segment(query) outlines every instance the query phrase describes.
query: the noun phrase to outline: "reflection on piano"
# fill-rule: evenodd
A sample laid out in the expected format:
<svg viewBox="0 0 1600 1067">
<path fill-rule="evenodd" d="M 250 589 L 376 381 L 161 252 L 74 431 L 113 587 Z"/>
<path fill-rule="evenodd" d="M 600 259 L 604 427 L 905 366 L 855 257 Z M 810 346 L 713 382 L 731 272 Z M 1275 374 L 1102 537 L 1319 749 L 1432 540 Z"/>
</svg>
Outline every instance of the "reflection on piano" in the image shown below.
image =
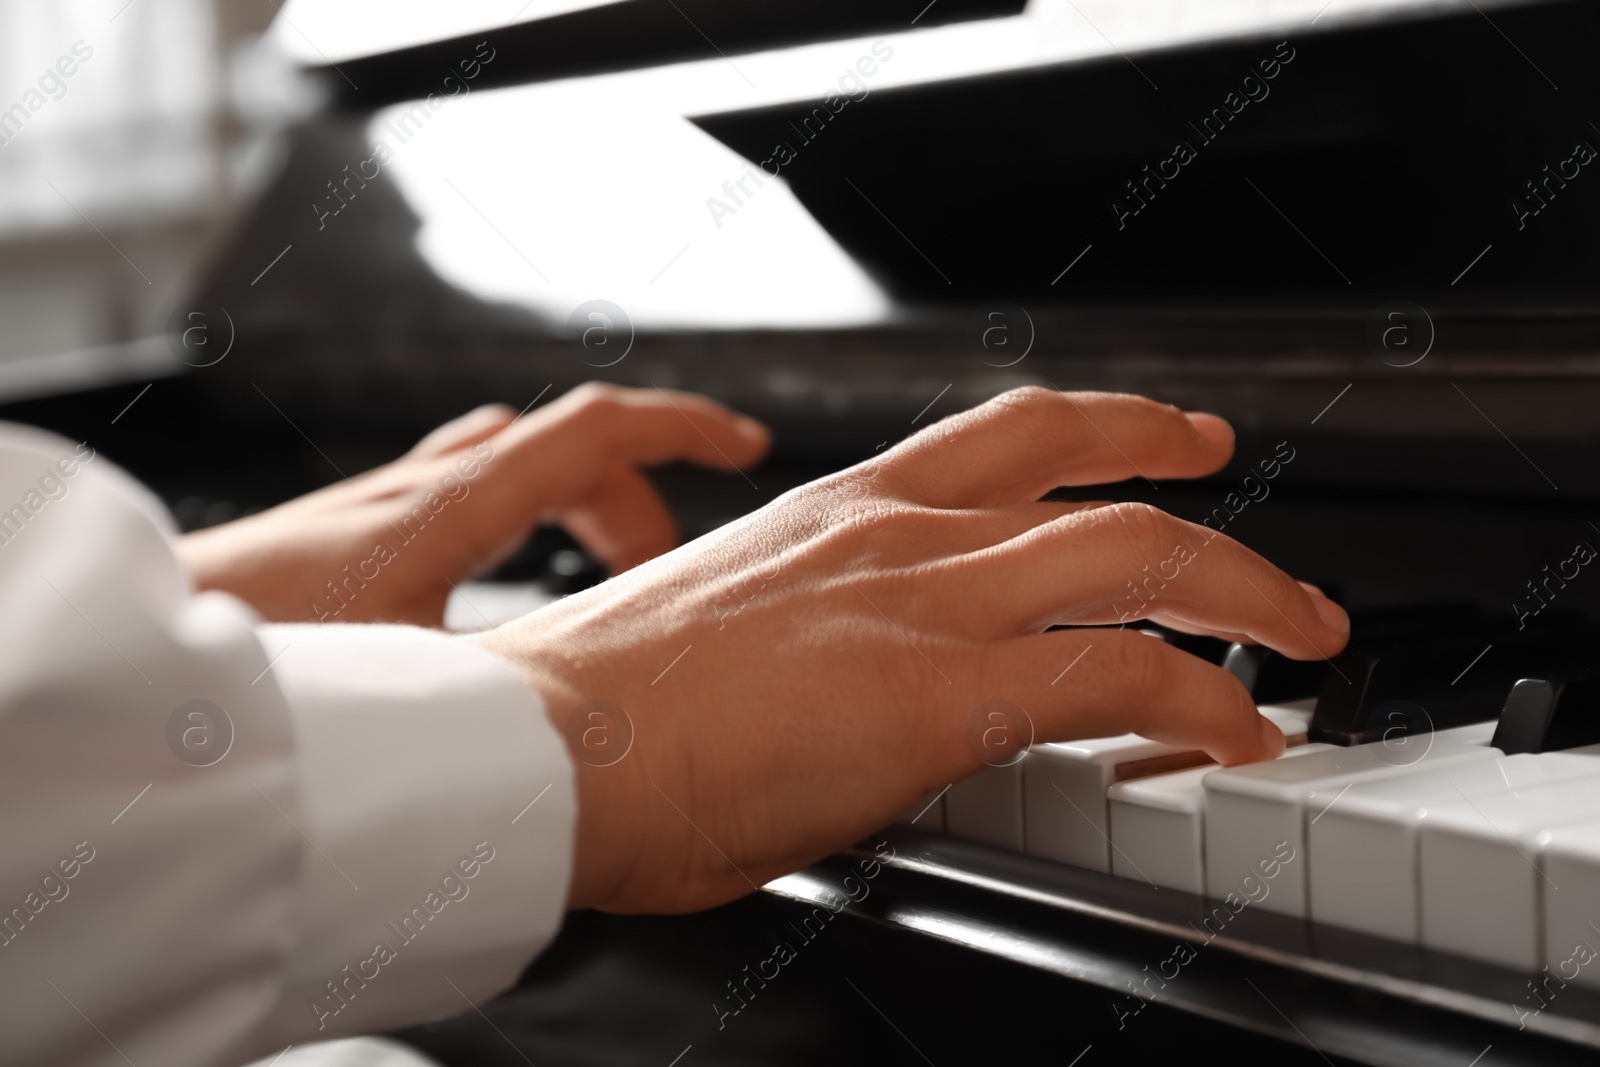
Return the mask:
<svg viewBox="0 0 1600 1067">
<path fill-rule="evenodd" d="M 1600 10 L 1575 0 L 1381 5 L 1099 54 L 997 73 L 871 90 L 782 168 L 796 199 L 895 303 L 881 322 L 821 328 L 640 328 L 627 359 L 599 369 L 546 312 L 444 281 L 418 245 L 438 206 L 381 177 L 324 231 L 307 208 L 346 164 L 366 158 L 373 108 L 433 92 L 443 60 L 495 47 L 485 75 L 499 86 L 684 60 L 704 43 L 670 11 L 638 1 L 344 63 L 334 107 L 290 132 L 283 168 L 218 256 L 192 305 L 227 308 L 238 328 L 232 356 L 153 391 L 140 408 L 153 429 L 106 447 L 196 526 L 273 502 L 395 453 L 434 423 L 490 396 L 523 404 L 591 378 L 703 390 L 774 425 L 775 455 L 753 481 L 671 469 L 660 480 L 693 537 L 807 479 L 869 455 L 939 416 L 1019 384 L 1126 389 L 1228 417 L 1239 430 L 1237 467 L 1201 484 L 1104 486 L 1083 495 L 1143 499 L 1233 535 L 1353 608 L 1352 648 L 1328 663 L 1299 664 L 1262 650 L 1156 632 L 1235 673 L 1290 742 L 1280 760 L 1233 769 L 1134 735 L 1041 746 L 931 797 L 883 836 L 896 855 L 814 953 L 864 985 L 776 999 L 721 1033 L 706 1009 L 751 944 L 824 902 L 879 841 L 774 883 L 760 899 L 682 922 L 582 918 L 491 1016 L 534 1049 L 552 1033 L 584 1032 L 580 1003 L 602 1004 L 705 1062 L 803 1062 L 870 1045 L 874 1062 L 1013 1047 L 1017 1058 L 1187 1053 L 1216 1042 L 1282 1060 L 1447 1065 L 1586 1062 L 1600 1050 L 1600 631 L 1600 578 L 1590 573 L 1600 494 L 1600 305 L 1595 295 L 1600 186 L 1576 145 L 1600 145 L 1593 50 Z M 752 50 L 909 25 L 920 4 L 755 8 L 681 1 L 705 33 Z M 696 115 L 699 128 L 758 167 L 818 105 L 812 100 Z M 561 594 L 604 577 L 567 539 L 544 531 L 494 578 Z M 127 403 L 131 388 L 9 406 L 4 415 L 84 437 Z M 486 1062 L 507 1050 L 463 1021 L 407 1034 L 448 1062 Z M 575 206 L 529 204 L 514 194 L 473 204 L 485 218 L 550 218 Z M 1014 14 L 1020 5 L 940 2 L 931 19 Z M 789 1041 L 728 1052 L 765 1024 Z M 289 244 L 301 258 L 260 277 Z M 299 464 L 263 461 L 260 440 Z"/>
</svg>

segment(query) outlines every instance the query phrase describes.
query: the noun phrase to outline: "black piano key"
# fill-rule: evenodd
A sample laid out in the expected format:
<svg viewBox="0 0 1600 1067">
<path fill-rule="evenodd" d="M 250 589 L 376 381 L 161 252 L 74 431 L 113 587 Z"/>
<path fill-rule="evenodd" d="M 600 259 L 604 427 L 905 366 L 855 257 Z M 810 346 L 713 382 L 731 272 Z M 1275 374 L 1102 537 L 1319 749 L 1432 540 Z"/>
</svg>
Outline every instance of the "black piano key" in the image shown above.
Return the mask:
<svg viewBox="0 0 1600 1067">
<path fill-rule="evenodd" d="M 1264 646 L 1233 644 L 1227 651 L 1220 664 L 1240 679 L 1258 704 L 1279 703 L 1318 696 L 1329 668 L 1326 660 L 1296 661 Z M 1457 631 L 1479 631 L 1487 625 L 1487 618 L 1475 604 L 1458 603 L 1454 604 L 1431 604 L 1363 610 L 1352 614 L 1353 633 L 1367 645 L 1415 640 Z"/>
<path fill-rule="evenodd" d="M 1579 626 L 1553 624 L 1519 631 L 1508 627 L 1453 632 L 1430 639 L 1408 641 L 1393 635 L 1355 645 L 1331 661 L 1320 692 L 1309 736 L 1312 741 L 1349 745 L 1378 741 L 1398 727 L 1409 732 L 1456 727 L 1497 718 L 1516 681 L 1549 673 L 1579 674 L 1596 639 Z"/>
<path fill-rule="evenodd" d="M 1466 602 L 1410 605 L 1360 609 L 1351 612 L 1353 642 L 1369 642 L 1375 640 L 1400 639 L 1413 640 L 1470 629 L 1481 630 L 1494 628 L 1495 624 L 1480 606 Z"/>
<path fill-rule="evenodd" d="M 1508 754 L 1556 751 L 1600 743 L 1600 679 L 1590 676 L 1569 677 L 1525 678 L 1517 681 L 1507 699 L 1491 744 Z"/>
<path fill-rule="evenodd" d="M 1264 646 L 1233 644 L 1227 652 L 1221 665 L 1241 681 L 1257 704 L 1275 704 L 1317 696 L 1329 666 L 1324 660 L 1296 661 Z"/>
</svg>

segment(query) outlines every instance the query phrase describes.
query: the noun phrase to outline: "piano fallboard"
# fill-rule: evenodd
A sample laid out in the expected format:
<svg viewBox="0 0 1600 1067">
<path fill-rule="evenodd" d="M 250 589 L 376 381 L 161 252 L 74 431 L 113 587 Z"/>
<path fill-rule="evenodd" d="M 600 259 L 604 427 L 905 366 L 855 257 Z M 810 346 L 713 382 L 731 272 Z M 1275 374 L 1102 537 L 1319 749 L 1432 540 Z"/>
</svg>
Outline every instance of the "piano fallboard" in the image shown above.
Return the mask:
<svg viewBox="0 0 1600 1067">
<path fill-rule="evenodd" d="M 1105 990 L 1104 1041 L 1112 1043 L 1119 1029 L 1136 1026 L 1146 989 L 1152 1002 L 1362 1063 L 1398 1067 L 1462 1067 L 1479 1062 L 1491 1045 L 1493 1064 L 1579 1064 L 1600 1060 L 1600 995 L 1569 985 L 1531 1013 L 1530 976 L 1469 960 L 1245 906 L 1209 939 L 1205 922 L 1223 902 L 896 825 L 827 861 L 768 884 L 765 891 L 801 902 L 839 907 L 858 917 L 948 942 Z M 893 849 L 858 904 L 845 880 Z M 1065 1063 L 1079 1050 L 1062 1048 Z"/>
</svg>

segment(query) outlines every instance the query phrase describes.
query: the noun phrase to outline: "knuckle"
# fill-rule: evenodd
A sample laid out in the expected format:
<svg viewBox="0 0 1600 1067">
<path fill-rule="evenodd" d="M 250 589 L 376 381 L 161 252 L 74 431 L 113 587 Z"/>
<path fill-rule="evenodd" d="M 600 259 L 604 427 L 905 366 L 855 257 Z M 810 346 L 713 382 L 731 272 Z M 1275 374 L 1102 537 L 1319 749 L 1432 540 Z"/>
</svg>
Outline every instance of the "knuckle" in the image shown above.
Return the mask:
<svg viewBox="0 0 1600 1067">
<path fill-rule="evenodd" d="M 853 508 L 843 524 L 849 534 L 860 537 L 869 537 L 899 527 L 901 520 L 898 510 L 892 502 L 874 499 L 861 502 Z"/>
<path fill-rule="evenodd" d="M 1058 414 L 1062 405 L 1062 393 L 1036 384 L 1011 389 L 988 402 L 994 417 L 1011 419 L 1019 417 L 1030 419 L 1042 418 Z"/>
<path fill-rule="evenodd" d="M 1169 548 L 1176 525 L 1176 520 L 1151 504 L 1124 500 L 1096 510 L 1092 513 L 1102 522 L 1110 526 L 1133 551 L 1142 555 L 1162 552 Z"/>
<path fill-rule="evenodd" d="M 1058 403 L 1061 394 L 1056 390 L 1035 384 L 1018 387 L 1008 391 L 1001 396 L 1013 403 L 1031 405 L 1044 405 Z"/>
<path fill-rule="evenodd" d="M 846 540 L 869 547 L 872 551 L 903 558 L 908 555 L 919 558 L 927 554 L 927 545 L 938 543 L 942 534 L 953 524 L 950 514 L 885 497 L 861 496 L 854 501 L 846 515 L 837 523 L 837 529 Z"/>
<path fill-rule="evenodd" d="M 949 521 L 945 515 L 893 499 L 857 492 L 838 503 L 797 499 L 802 517 L 799 522 L 810 527 L 808 540 L 820 558 L 883 572 L 914 568 L 926 562 L 928 544 L 938 542 Z"/>
<path fill-rule="evenodd" d="M 979 407 L 950 421 L 949 434 L 964 430 L 977 430 L 981 433 L 998 430 L 1008 437 L 1042 443 L 1057 442 L 1071 424 L 1068 420 L 1073 413 L 1064 393 L 1035 384 L 1011 389 L 992 398 Z"/>
<path fill-rule="evenodd" d="M 782 507 L 794 513 L 825 520 L 830 524 L 848 519 L 863 502 L 878 499 L 858 470 L 848 470 L 823 477 L 788 490 L 774 501 L 774 506 Z"/>
<path fill-rule="evenodd" d="M 587 382 L 572 390 L 569 396 L 575 408 L 581 412 L 607 412 L 621 405 L 621 390 L 609 384 L 597 382 Z"/>
</svg>

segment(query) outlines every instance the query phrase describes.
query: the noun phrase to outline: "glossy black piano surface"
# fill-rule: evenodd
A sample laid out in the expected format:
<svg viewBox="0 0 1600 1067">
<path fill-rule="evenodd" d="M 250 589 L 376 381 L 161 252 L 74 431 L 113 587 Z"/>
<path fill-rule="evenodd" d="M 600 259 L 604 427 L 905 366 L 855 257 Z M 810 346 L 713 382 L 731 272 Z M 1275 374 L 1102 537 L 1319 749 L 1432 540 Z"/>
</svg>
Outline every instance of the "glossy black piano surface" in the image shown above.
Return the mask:
<svg viewBox="0 0 1600 1067">
<path fill-rule="evenodd" d="M 1496 9 L 1491 22 L 1475 8 L 1428 9 L 1327 33 L 1289 24 L 1197 47 L 1170 47 L 1128 60 L 1122 55 L 876 92 L 871 106 L 823 123 L 814 101 L 696 117 L 696 124 L 788 181 L 808 208 L 898 296 L 909 303 L 996 300 L 1076 305 L 1091 301 L 1205 301 L 1210 307 L 1301 300 L 1351 309 L 1403 298 L 1452 312 L 1492 304 L 1549 310 L 1594 308 L 1596 269 L 1587 238 L 1600 223 L 1600 202 L 1579 192 L 1598 129 L 1588 113 L 1600 73 L 1583 58 L 1600 27 L 1600 11 L 1579 2 Z M 1469 273 L 1463 270 L 1489 243 L 1495 246 Z"/>
</svg>

